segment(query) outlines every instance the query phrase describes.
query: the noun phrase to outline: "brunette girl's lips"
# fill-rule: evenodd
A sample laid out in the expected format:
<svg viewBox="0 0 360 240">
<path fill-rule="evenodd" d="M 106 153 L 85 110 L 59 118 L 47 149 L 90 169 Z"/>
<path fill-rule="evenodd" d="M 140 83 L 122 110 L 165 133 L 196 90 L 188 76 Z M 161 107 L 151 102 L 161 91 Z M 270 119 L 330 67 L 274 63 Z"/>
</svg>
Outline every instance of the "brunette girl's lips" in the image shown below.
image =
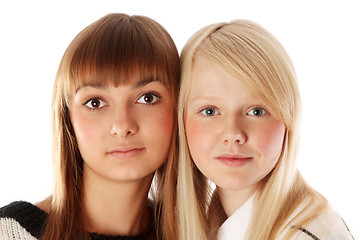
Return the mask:
<svg viewBox="0 0 360 240">
<path fill-rule="evenodd" d="M 146 148 L 133 147 L 129 146 L 126 146 L 122 147 L 118 147 L 113 149 L 106 153 L 109 155 L 119 159 L 125 159 L 132 158 L 142 153 L 145 149 Z"/>
<path fill-rule="evenodd" d="M 224 164 L 228 166 L 242 166 L 250 162 L 253 158 L 248 156 L 239 155 L 235 154 L 223 154 L 216 157 L 216 159 L 221 161 Z"/>
</svg>

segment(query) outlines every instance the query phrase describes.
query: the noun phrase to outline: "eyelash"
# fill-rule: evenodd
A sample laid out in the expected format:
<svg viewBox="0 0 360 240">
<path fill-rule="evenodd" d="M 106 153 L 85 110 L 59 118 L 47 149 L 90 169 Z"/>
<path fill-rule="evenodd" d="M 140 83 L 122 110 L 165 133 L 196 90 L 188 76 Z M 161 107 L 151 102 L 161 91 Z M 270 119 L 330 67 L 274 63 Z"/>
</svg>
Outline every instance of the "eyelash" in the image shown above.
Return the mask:
<svg viewBox="0 0 360 240">
<path fill-rule="evenodd" d="M 157 104 L 160 101 L 161 97 L 159 94 L 156 94 L 152 92 L 146 92 L 139 97 L 136 102 L 140 104 L 151 105 Z M 85 107 L 92 111 L 101 109 L 102 108 L 107 106 L 106 102 L 99 97 L 94 97 L 87 100 L 83 104 Z M 152 99 L 153 98 L 151 102 L 145 102 L 145 100 L 142 102 L 140 102 L 140 99 L 145 97 L 147 95 L 151 95 Z M 98 107 L 90 106 L 91 103 L 96 100 L 99 101 L 99 105 Z"/>
<path fill-rule="evenodd" d="M 261 107 L 254 107 L 246 113 L 247 115 L 257 117 L 261 117 L 269 114 L 269 112 L 263 108 Z M 219 114 L 219 111 L 214 107 L 207 107 L 198 112 L 201 114 L 208 117 L 211 117 Z M 260 110 L 261 112 L 261 114 L 260 115 L 250 114 L 252 112 L 256 110 Z M 213 113 L 210 115 L 208 115 L 206 111 L 208 111 L 209 110 L 213 110 Z"/>
<path fill-rule="evenodd" d="M 148 105 L 152 105 L 156 104 L 160 101 L 162 97 L 158 94 L 151 92 L 147 92 L 143 94 L 138 98 L 139 99 L 135 102 L 142 104 Z M 140 102 L 140 99 L 144 98 L 147 95 L 151 95 L 152 99 L 153 98 L 151 102 L 150 103 L 148 102 Z"/>
<path fill-rule="evenodd" d="M 214 107 L 207 107 L 203 108 L 203 109 L 199 111 L 199 113 L 207 117 L 211 117 L 219 114 L 219 111 Z M 214 113 L 211 115 L 207 115 L 206 112 L 207 110 L 211 110 L 210 109 L 214 110 Z"/>
<path fill-rule="evenodd" d="M 106 105 L 105 101 L 98 97 L 95 97 L 91 98 L 85 101 L 85 103 L 83 105 L 90 110 L 95 111 L 93 110 L 98 110 L 106 106 L 107 104 Z M 90 106 L 87 104 L 91 104 L 92 100 L 93 102 L 94 100 L 98 100 L 100 102 L 100 106 L 98 107 Z"/>
<path fill-rule="evenodd" d="M 247 116 L 248 115 L 256 117 L 260 117 L 264 116 L 268 114 L 268 111 L 261 107 L 255 107 L 253 108 L 247 112 Z M 249 114 L 251 112 L 255 110 L 260 110 L 262 114 L 261 115 Z"/>
</svg>

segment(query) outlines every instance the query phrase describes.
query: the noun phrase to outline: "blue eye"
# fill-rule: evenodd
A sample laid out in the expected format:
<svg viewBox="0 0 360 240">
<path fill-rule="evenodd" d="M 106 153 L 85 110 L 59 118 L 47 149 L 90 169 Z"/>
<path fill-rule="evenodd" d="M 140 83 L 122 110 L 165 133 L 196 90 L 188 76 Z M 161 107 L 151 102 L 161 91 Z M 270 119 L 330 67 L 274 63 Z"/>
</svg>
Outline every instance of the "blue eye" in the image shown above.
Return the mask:
<svg viewBox="0 0 360 240">
<path fill-rule="evenodd" d="M 200 112 L 202 115 L 207 116 L 212 116 L 217 115 L 220 113 L 214 108 L 206 108 L 201 111 Z"/>
<path fill-rule="evenodd" d="M 154 104 L 158 102 L 161 98 L 161 97 L 153 93 L 146 93 L 142 95 L 137 101 L 137 103 L 148 104 Z"/>
<path fill-rule="evenodd" d="M 265 109 L 261 108 L 253 108 L 255 109 L 251 109 L 248 113 L 248 115 L 255 116 L 262 116 L 268 113 L 267 112 Z"/>
<path fill-rule="evenodd" d="M 94 110 L 99 109 L 107 105 L 106 104 L 103 100 L 102 100 L 99 98 L 94 97 L 96 98 L 92 98 L 86 101 L 84 105 L 92 110 Z"/>
</svg>

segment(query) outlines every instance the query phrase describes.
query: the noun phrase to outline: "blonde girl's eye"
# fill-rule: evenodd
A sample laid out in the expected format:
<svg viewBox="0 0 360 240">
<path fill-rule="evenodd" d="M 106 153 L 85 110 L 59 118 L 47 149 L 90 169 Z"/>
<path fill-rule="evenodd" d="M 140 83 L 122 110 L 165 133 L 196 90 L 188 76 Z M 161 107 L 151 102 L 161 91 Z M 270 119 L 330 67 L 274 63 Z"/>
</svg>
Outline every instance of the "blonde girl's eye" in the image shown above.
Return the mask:
<svg viewBox="0 0 360 240">
<path fill-rule="evenodd" d="M 137 101 L 137 103 L 146 104 L 154 104 L 158 102 L 159 100 L 160 102 L 161 97 L 158 95 L 154 93 L 144 93 L 144 94 L 140 96 L 140 97 Z"/>
<path fill-rule="evenodd" d="M 248 113 L 248 115 L 253 116 L 262 116 L 268 113 L 265 109 L 261 108 L 255 108 L 251 109 Z"/>
<path fill-rule="evenodd" d="M 206 116 L 212 116 L 217 115 L 220 113 L 214 108 L 208 107 L 210 108 L 206 108 L 199 112 L 203 115 Z"/>
<path fill-rule="evenodd" d="M 88 100 L 84 103 L 84 107 L 85 106 L 90 109 L 92 110 L 96 110 L 101 108 L 107 105 L 106 104 L 104 101 L 99 98 L 95 97 L 96 98 L 92 98 Z"/>
</svg>

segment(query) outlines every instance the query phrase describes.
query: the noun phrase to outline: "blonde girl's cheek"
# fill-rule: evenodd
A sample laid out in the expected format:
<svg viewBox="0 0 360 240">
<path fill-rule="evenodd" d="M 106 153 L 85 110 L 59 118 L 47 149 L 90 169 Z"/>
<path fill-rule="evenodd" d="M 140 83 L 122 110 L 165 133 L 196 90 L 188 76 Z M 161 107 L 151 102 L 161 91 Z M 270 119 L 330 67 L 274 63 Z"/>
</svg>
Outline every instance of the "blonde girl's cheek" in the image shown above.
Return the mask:
<svg viewBox="0 0 360 240">
<path fill-rule="evenodd" d="M 188 143 L 190 150 L 192 154 L 195 158 L 200 155 L 203 155 L 204 153 L 209 151 L 211 140 L 212 139 L 207 128 L 202 124 L 197 123 L 197 122 L 192 120 L 188 120 L 187 122 L 186 133 Z"/>
</svg>

